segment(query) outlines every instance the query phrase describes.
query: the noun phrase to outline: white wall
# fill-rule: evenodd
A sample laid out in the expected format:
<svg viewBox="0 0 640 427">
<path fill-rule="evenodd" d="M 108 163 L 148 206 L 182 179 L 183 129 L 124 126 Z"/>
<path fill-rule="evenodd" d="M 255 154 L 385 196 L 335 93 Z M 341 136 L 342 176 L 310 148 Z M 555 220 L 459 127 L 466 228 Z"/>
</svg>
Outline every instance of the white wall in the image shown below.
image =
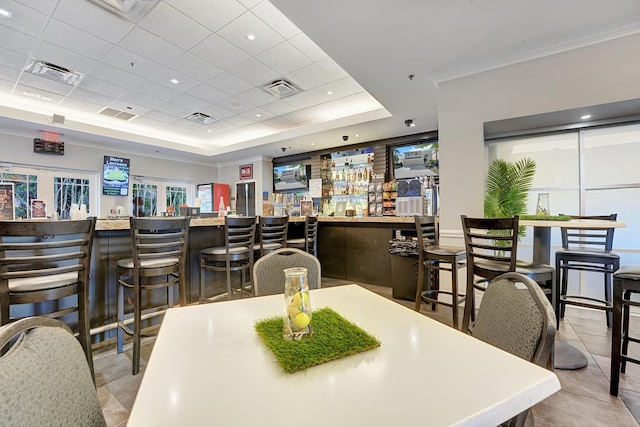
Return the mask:
<svg viewBox="0 0 640 427">
<path fill-rule="evenodd" d="M 249 158 L 241 162 L 225 164 L 218 167 L 218 182 L 230 184 L 230 195 L 233 199 L 231 208 L 236 209 L 235 201 L 236 197 L 236 182 L 240 182 L 240 177 L 239 170 L 241 165 L 253 164 L 253 178 L 251 181 L 256 181 L 256 215 L 261 215 L 263 202 L 262 197 L 262 191 L 268 191 L 271 195 L 273 186 L 272 167 L 272 161 L 271 157 L 259 156 L 254 158 Z"/>
<path fill-rule="evenodd" d="M 441 225 L 443 243 L 461 238 L 461 228 L 460 215 L 483 216 L 484 183 L 487 166 L 483 129 L 484 122 L 531 115 L 631 99 L 640 98 L 640 85 L 637 80 L 640 75 L 640 34 L 619 39 L 446 82 L 439 84 L 439 110 Z"/>
<path fill-rule="evenodd" d="M 148 157 L 114 150 L 91 148 L 65 141 L 65 155 L 42 154 L 33 152 L 33 137 L 18 136 L 0 133 L 0 161 L 54 169 L 58 168 L 97 172 L 100 180 L 102 174 L 103 156 L 108 155 L 127 158 L 131 159 L 131 174 L 159 178 L 174 179 L 184 181 L 191 181 L 195 184 L 206 182 L 218 181 L 217 168 L 213 166 L 209 167 L 159 158 Z M 100 196 L 100 216 L 104 218 L 110 209 L 118 205 L 127 207 L 131 205 L 130 197 Z M 190 200 L 195 199 L 195 188 Z"/>
</svg>

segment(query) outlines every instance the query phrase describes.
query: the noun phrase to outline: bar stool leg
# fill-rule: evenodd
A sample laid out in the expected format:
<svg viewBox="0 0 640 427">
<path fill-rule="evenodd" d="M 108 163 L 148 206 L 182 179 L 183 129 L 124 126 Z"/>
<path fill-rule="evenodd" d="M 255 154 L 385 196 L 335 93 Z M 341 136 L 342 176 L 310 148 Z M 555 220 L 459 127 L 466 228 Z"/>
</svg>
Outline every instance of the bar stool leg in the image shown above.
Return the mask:
<svg viewBox="0 0 640 427">
<path fill-rule="evenodd" d="M 451 266 L 452 305 L 453 327 L 458 330 L 458 296 L 457 273 L 458 269 L 455 260 L 453 260 Z"/>
<path fill-rule="evenodd" d="M 134 281 L 134 317 L 133 328 L 134 326 L 133 335 L 133 359 L 132 374 L 137 375 L 139 371 L 140 359 L 141 313 L 141 292 L 140 279 L 136 278 Z"/>
<path fill-rule="evenodd" d="M 610 394 L 614 396 L 618 395 L 620 373 L 621 355 L 622 309 L 623 285 L 622 280 L 616 279 L 614 277 L 613 292 L 613 320 L 612 343 L 611 355 L 610 382 Z"/>
<path fill-rule="evenodd" d="M 123 349 L 124 339 L 124 332 L 121 325 L 125 324 L 124 323 L 124 288 L 119 282 L 121 279 L 119 274 L 117 280 L 117 326 L 117 353 L 122 353 Z"/>
<path fill-rule="evenodd" d="M 623 304 L 622 313 L 623 318 L 622 323 L 622 348 L 621 355 L 628 355 L 629 334 L 630 312 L 630 308 L 627 304 Z M 628 290 L 623 293 L 623 302 L 629 300 L 631 296 L 631 291 Z M 625 373 L 626 369 L 626 359 L 621 357 L 621 373 Z"/>
</svg>

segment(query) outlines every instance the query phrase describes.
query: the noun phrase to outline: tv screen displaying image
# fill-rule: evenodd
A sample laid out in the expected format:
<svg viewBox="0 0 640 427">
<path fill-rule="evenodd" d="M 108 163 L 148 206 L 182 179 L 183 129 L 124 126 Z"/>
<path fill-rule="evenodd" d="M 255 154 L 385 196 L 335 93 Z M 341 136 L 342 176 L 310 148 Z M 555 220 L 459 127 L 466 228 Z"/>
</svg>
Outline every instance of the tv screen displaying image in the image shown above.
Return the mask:
<svg viewBox="0 0 640 427">
<path fill-rule="evenodd" d="M 413 178 L 418 176 L 439 175 L 438 144 L 437 140 L 427 143 L 405 146 L 393 147 L 392 151 L 394 178 L 398 179 Z"/>
<path fill-rule="evenodd" d="M 308 166 L 304 164 L 290 164 L 286 165 L 274 166 L 273 171 L 274 191 L 281 192 L 300 190 L 307 190 L 309 186 L 310 165 Z"/>
<path fill-rule="evenodd" d="M 103 195 L 124 196 L 128 196 L 130 165 L 130 160 L 122 158 L 110 156 L 104 156 L 103 169 Z"/>
</svg>

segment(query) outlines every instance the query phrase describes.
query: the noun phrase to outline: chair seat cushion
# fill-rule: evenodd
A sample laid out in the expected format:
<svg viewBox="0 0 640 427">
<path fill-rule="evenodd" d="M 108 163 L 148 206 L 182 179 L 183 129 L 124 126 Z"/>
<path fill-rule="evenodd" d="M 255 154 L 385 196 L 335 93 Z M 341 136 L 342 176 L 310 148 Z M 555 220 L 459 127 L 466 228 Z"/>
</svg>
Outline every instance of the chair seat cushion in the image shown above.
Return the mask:
<svg viewBox="0 0 640 427">
<path fill-rule="evenodd" d="M 551 273 L 555 271 L 554 267 L 546 264 L 525 262 L 525 261 L 518 260 L 516 263 L 516 272 L 526 275 L 530 275 Z M 481 261 L 483 262 L 476 262 L 477 267 L 498 272 L 509 272 L 509 264 L 501 262 Z"/>
<path fill-rule="evenodd" d="M 159 258 L 155 259 L 145 260 L 141 262 L 141 268 L 153 268 L 168 267 L 179 263 L 179 258 L 173 257 L 167 257 L 165 258 Z M 123 259 L 118 261 L 118 266 L 122 268 L 133 269 L 134 267 L 134 261 L 132 257 L 127 259 Z"/>
<path fill-rule="evenodd" d="M 459 256 L 467 254 L 465 248 L 449 246 L 434 245 L 430 246 L 425 246 L 424 251 L 430 254 L 442 256 Z"/>
<path fill-rule="evenodd" d="M 227 250 L 225 246 L 221 247 L 216 247 L 208 248 L 201 250 L 201 254 L 212 255 L 225 255 Z M 229 253 L 233 255 L 243 254 L 244 253 L 248 253 L 249 251 L 247 247 L 233 247 L 229 249 Z"/>
<path fill-rule="evenodd" d="M 262 245 L 263 250 L 273 250 L 278 249 L 283 247 L 283 245 L 279 243 L 266 243 Z M 255 251 L 258 251 L 262 248 L 259 244 L 255 244 L 253 248 L 254 248 Z"/>
<path fill-rule="evenodd" d="M 596 250 L 560 250 L 556 252 L 556 256 L 561 258 L 566 257 L 574 258 L 579 257 L 589 258 L 612 259 L 618 259 L 620 258 L 618 254 L 613 252 L 602 251 Z"/>
<path fill-rule="evenodd" d="M 305 238 L 297 238 L 295 239 L 288 239 L 287 241 L 287 245 L 304 245 L 305 243 Z M 310 244 L 313 240 L 309 238 L 310 239 L 306 239 Z"/>
<path fill-rule="evenodd" d="M 64 273 L 38 277 L 11 279 L 8 280 L 9 291 L 13 293 L 18 292 L 27 292 L 50 289 L 70 285 L 76 283 L 78 280 L 78 272 L 67 272 L 69 273 Z"/>
<path fill-rule="evenodd" d="M 617 270 L 613 275 L 615 277 L 621 279 L 640 280 L 640 265 L 627 265 L 629 266 L 624 266 Z"/>
</svg>

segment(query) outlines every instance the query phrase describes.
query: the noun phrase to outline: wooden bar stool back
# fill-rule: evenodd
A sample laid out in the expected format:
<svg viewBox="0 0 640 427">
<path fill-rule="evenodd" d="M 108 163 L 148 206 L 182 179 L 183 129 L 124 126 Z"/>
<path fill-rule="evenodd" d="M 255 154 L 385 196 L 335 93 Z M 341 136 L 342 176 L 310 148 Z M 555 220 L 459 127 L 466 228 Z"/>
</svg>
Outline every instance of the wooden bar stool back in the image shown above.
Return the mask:
<svg viewBox="0 0 640 427">
<path fill-rule="evenodd" d="M 255 244 L 254 247 L 257 257 L 261 257 L 268 253 L 287 246 L 287 239 L 289 216 L 260 216 L 258 223 L 258 235 L 259 243 Z"/>
<path fill-rule="evenodd" d="M 315 216 L 306 216 L 305 219 L 304 233 L 304 237 L 300 238 L 292 239 L 287 239 L 286 246 L 300 249 L 305 251 L 313 255 L 316 255 L 316 244 L 318 224 L 318 218 Z"/>
<path fill-rule="evenodd" d="M 117 299 L 118 309 L 117 352 L 122 353 L 125 333 L 133 337 L 133 350 L 132 373 L 136 376 L 140 367 L 140 356 L 142 319 L 143 313 L 147 319 L 163 314 L 166 309 L 174 306 L 174 285 L 178 285 L 179 297 L 181 306 L 187 305 L 189 300 L 186 276 L 186 264 L 189 235 L 189 217 L 130 217 L 130 226 L 132 249 L 132 257 L 119 260 L 117 264 Z M 150 291 L 161 289 L 166 292 L 166 299 L 159 306 L 152 300 L 142 302 L 143 293 L 151 299 L 153 295 Z M 125 304 L 125 290 L 132 291 L 133 301 Z"/>
<path fill-rule="evenodd" d="M 458 269 L 465 265 L 466 253 L 464 247 L 454 247 L 440 246 L 436 222 L 434 216 L 415 216 L 415 224 L 418 243 L 418 274 L 415 303 L 415 310 L 420 312 L 421 302 L 431 303 L 433 311 L 436 304 L 444 305 L 452 308 L 453 327 L 458 329 L 458 306 L 466 301 L 465 295 L 458 292 Z M 451 273 L 451 291 L 440 289 L 439 282 L 439 271 L 447 271 Z M 423 289 L 424 277 L 425 270 L 427 270 L 427 289 Z M 440 299 L 441 295 L 449 295 L 452 301 Z"/>
<path fill-rule="evenodd" d="M 76 325 L 67 315 L 77 312 L 77 329 L 79 339 L 92 374 L 94 374 L 91 344 L 89 306 L 89 282 L 91 258 L 96 218 L 92 217 L 85 220 L 63 221 L 0 221 L 0 326 L 24 317 L 43 316 L 64 320 L 75 329 Z"/>
</svg>

